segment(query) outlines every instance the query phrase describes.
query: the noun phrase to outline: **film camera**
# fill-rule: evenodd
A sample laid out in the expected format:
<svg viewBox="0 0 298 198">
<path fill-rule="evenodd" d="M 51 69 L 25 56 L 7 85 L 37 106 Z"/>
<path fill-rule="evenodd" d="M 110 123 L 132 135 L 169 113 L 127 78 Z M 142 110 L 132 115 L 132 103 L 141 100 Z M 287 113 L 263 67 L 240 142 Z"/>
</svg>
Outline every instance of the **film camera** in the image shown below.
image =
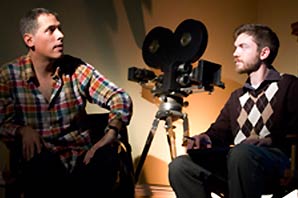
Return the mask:
<svg viewBox="0 0 298 198">
<path fill-rule="evenodd" d="M 149 67 L 160 70 L 162 75 L 156 75 L 153 71 L 145 69 L 140 69 L 136 67 L 130 67 L 128 71 L 128 80 L 137 82 L 144 86 L 148 85 L 149 83 L 154 85 L 151 91 L 153 95 L 161 99 L 161 103 L 156 114 L 145 145 L 137 166 L 135 173 L 135 182 L 137 182 L 141 169 L 143 165 L 160 120 L 164 120 L 168 143 L 170 148 L 171 159 L 176 157 L 175 133 L 173 129 L 176 127 L 171 124 L 178 119 L 183 119 L 183 145 L 185 146 L 189 132 L 188 121 L 187 114 L 182 112 L 182 108 L 188 104 L 183 101 L 183 98 L 196 91 L 207 91 L 212 92 L 215 85 L 224 89 L 224 83 L 221 82 L 221 65 L 205 60 L 199 60 L 196 68 L 192 66 L 202 55 L 207 47 L 208 35 L 206 27 L 202 22 L 192 19 L 188 19 L 179 24 L 174 33 L 168 29 L 160 26 L 153 28 L 146 36 L 142 48 L 142 53 L 144 61 Z"/>
<path fill-rule="evenodd" d="M 130 67 L 128 71 L 128 80 L 140 83 L 142 85 L 153 82 L 154 86 L 151 90 L 154 96 L 175 96 L 182 97 L 187 96 L 197 90 L 202 90 L 212 92 L 215 85 L 224 89 L 224 83 L 221 82 L 221 65 L 205 60 L 200 60 L 197 67 L 193 68 L 193 64 L 201 57 L 207 47 L 208 37 L 207 29 L 202 22 L 192 19 L 188 19 L 179 24 L 174 33 L 170 29 L 159 26 L 154 28 L 147 34 L 143 43 L 142 50 L 143 60 L 149 67 L 161 70 L 162 74 L 158 76 L 151 70 L 144 69 L 140 69 L 136 67 Z"/>
</svg>

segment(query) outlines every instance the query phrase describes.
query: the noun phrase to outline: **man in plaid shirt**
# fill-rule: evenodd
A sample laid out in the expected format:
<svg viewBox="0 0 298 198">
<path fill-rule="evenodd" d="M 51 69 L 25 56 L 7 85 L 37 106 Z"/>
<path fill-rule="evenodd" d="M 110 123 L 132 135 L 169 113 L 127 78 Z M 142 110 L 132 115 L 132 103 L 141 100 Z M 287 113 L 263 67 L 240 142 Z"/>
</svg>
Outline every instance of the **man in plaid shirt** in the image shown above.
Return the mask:
<svg viewBox="0 0 298 198">
<path fill-rule="evenodd" d="M 20 30 L 24 42 L 28 49 L 27 54 L 1 66 L 0 71 L 0 137 L 4 137 L 8 141 L 22 140 L 22 151 L 24 160 L 23 169 L 24 173 L 25 197 L 99 197 L 110 193 L 116 178 L 117 159 L 111 153 L 111 145 L 117 139 L 119 130 L 129 124 L 132 114 L 132 102 L 130 96 L 124 91 L 106 78 L 91 65 L 77 58 L 63 54 L 63 41 L 64 37 L 57 13 L 43 8 L 35 8 L 28 12 L 20 21 Z M 104 135 L 99 141 L 92 145 L 89 130 L 83 130 L 80 124 L 86 115 L 85 107 L 87 102 L 93 103 L 109 110 L 109 122 Z"/>
</svg>

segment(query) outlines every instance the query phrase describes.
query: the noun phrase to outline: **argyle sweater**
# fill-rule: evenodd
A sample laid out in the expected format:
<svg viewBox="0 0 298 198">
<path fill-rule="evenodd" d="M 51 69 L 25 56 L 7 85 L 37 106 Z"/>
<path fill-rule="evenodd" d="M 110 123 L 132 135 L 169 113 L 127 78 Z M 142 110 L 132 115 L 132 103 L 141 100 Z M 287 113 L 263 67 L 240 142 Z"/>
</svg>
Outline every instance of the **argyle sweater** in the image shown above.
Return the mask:
<svg viewBox="0 0 298 198">
<path fill-rule="evenodd" d="M 214 146 L 227 146 L 233 144 L 239 144 L 249 136 L 252 135 L 258 135 L 260 139 L 269 136 L 272 138 L 272 147 L 276 147 L 281 149 L 287 154 L 289 154 L 289 149 L 284 140 L 287 133 L 298 133 L 298 78 L 292 75 L 286 74 L 282 75 L 279 73 L 272 67 L 264 80 L 256 90 L 250 85 L 250 79 L 247 80 L 243 87 L 238 89 L 233 92 L 215 121 L 206 132 L 210 137 Z"/>
</svg>

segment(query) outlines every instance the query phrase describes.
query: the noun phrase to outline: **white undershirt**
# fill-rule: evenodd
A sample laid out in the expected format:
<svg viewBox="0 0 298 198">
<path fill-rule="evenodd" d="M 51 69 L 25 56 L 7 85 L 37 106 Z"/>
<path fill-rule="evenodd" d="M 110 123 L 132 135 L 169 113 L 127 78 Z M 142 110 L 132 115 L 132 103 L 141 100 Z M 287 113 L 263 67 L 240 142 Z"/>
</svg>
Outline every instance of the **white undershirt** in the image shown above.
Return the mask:
<svg viewBox="0 0 298 198">
<path fill-rule="evenodd" d="M 262 83 L 257 83 L 259 84 L 252 84 L 251 86 L 255 89 L 257 89 L 260 85 Z"/>
</svg>

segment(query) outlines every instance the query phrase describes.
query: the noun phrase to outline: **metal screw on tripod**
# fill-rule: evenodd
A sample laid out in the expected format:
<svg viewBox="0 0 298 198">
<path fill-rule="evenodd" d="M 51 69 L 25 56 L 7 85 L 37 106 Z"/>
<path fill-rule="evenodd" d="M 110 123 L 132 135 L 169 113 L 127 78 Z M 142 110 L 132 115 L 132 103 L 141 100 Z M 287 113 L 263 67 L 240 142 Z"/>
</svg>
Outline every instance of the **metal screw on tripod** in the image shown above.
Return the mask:
<svg viewBox="0 0 298 198">
<path fill-rule="evenodd" d="M 184 107 L 188 107 L 189 106 L 189 102 L 188 101 L 184 101 L 186 102 L 183 102 L 182 106 Z"/>
</svg>

